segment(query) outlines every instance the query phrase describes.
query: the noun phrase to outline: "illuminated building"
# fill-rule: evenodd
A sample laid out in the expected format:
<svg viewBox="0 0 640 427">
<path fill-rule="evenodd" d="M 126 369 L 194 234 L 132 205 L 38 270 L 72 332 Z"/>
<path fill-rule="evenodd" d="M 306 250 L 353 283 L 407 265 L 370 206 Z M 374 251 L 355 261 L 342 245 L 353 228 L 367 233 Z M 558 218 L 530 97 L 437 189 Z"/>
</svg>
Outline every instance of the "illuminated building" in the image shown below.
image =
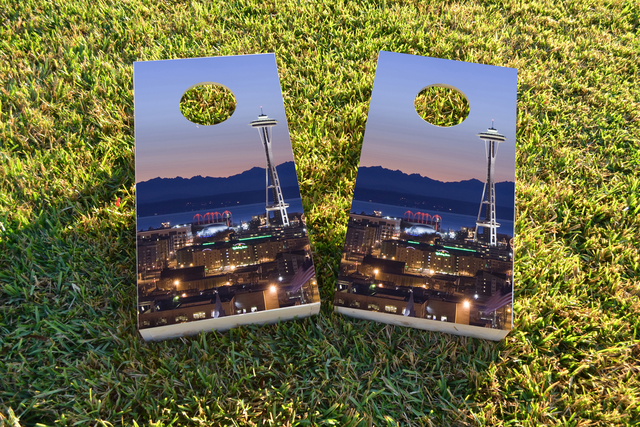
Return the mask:
<svg viewBox="0 0 640 427">
<path fill-rule="evenodd" d="M 358 254 L 363 255 L 371 251 L 375 243 L 375 237 L 378 231 L 378 225 L 358 225 L 352 224 L 348 227 L 345 239 L 345 250 L 349 255 L 354 254 Z"/>
<path fill-rule="evenodd" d="M 170 258 L 170 250 L 169 250 L 171 239 L 166 236 L 161 238 L 157 238 L 154 240 L 138 241 L 138 270 L 141 272 L 164 268 L 167 264 Z"/>
<path fill-rule="evenodd" d="M 335 304 L 341 306 L 398 315 L 403 315 L 413 294 L 413 309 L 415 313 L 413 317 L 431 320 L 462 324 L 470 324 L 470 306 L 469 301 L 459 297 L 452 296 L 442 297 L 440 293 L 418 287 L 404 286 L 389 288 L 385 287 L 369 286 L 365 284 L 355 284 L 342 291 L 336 292 Z"/>
<path fill-rule="evenodd" d="M 297 272 L 299 266 L 303 265 L 308 258 L 306 251 L 293 251 L 289 252 L 284 252 L 278 253 L 276 259 L 278 267 L 278 272 L 279 276 L 283 277 L 292 276 Z"/>
<path fill-rule="evenodd" d="M 367 226 L 367 225 L 375 227 L 376 233 L 374 237 L 375 241 L 380 242 L 387 239 L 391 239 L 398 236 L 400 232 L 400 228 L 401 220 L 393 218 L 384 218 L 379 215 L 369 215 L 355 214 L 351 213 L 349 217 L 349 224 L 350 226 L 354 224 Z"/>
<path fill-rule="evenodd" d="M 169 244 L 168 249 L 170 252 L 174 252 L 191 244 L 193 237 L 190 224 L 189 226 L 185 226 L 170 228 L 166 228 L 166 227 L 144 231 L 137 231 L 137 238 L 139 242 L 147 242 L 157 240 L 163 238 L 169 238 Z"/>
<path fill-rule="evenodd" d="M 215 299 L 216 295 L 212 292 L 190 296 L 185 297 L 169 295 L 158 296 L 141 300 L 138 306 L 140 327 L 143 328 L 167 325 L 214 318 L 216 309 Z M 264 285 L 245 289 L 239 286 L 218 288 L 221 307 L 227 315 L 237 315 L 274 309 L 280 307 L 279 300 L 279 293 L 271 291 L 270 286 Z"/>
<path fill-rule="evenodd" d="M 475 276 L 476 282 L 475 286 L 476 290 L 475 291 L 476 295 L 482 296 L 489 297 L 495 294 L 497 290 L 502 288 L 508 281 L 508 277 L 506 274 L 494 273 L 486 271 L 478 271 Z"/>
<path fill-rule="evenodd" d="M 381 256 L 398 261 L 404 262 L 409 269 L 424 270 L 466 276 L 474 276 L 478 270 L 484 270 L 511 275 L 513 266 L 511 257 L 507 251 L 477 245 L 457 243 L 437 244 L 424 243 L 415 241 L 392 240 L 382 242 Z"/>
</svg>

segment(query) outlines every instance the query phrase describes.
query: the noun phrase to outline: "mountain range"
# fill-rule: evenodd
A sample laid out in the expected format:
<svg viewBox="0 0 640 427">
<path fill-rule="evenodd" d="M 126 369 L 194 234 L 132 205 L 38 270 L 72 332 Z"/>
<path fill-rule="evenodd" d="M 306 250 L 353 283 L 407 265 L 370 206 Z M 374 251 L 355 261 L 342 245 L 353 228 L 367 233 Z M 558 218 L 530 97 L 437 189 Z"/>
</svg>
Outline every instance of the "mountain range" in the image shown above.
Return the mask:
<svg viewBox="0 0 640 427">
<path fill-rule="evenodd" d="M 265 168 L 254 167 L 241 173 L 227 177 L 203 177 L 199 175 L 191 178 L 154 178 L 150 180 L 137 183 L 136 192 L 138 203 L 146 203 L 194 197 L 229 194 L 254 190 L 265 190 Z M 297 187 L 297 177 L 294 162 L 286 162 L 276 166 L 281 187 Z"/>
<path fill-rule="evenodd" d="M 227 177 L 208 177 L 196 176 L 189 178 L 178 177 L 174 178 L 156 178 L 136 184 L 137 210 L 137 216 L 148 216 L 215 208 L 264 202 L 265 198 L 265 183 L 266 179 L 265 168 L 255 167 L 238 174 Z M 286 162 L 276 166 L 283 194 L 286 199 L 299 198 L 299 192 L 296 172 L 294 162 Z"/>
<path fill-rule="evenodd" d="M 265 168 L 255 167 L 239 174 L 227 177 L 156 178 L 138 183 L 136 187 L 138 216 L 157 215 L 264 202 L 265 193 Z M 354 200 L 444 212 L 451 212 L 473 216 L 477 215 L 484 183 L 476 179 L 453 182 L 443 182 L 416 174 L 406 174 L 398 170 L 386 169 L 380 166 L 359 168 L 354 196 Z M 498 218 L 513 218 L 515 182 L 501 182 L 496 184 L 496 209 Z M 286 162 L 276 166 L 285 199 L 299 198 L 298 182 L 294 162 Z"/>
<path fill-rule="evenodd" d="M 466 215 L 477 215 L 484 186 L 484 182 L 474 179 L 452 182 L 444 182 L 436 180 L 417 174 L 406 174 L 398 170 L 392 170 L 377 166 L 359 168 L 356 183 L 354 199 L 360 201 L 371 202 L 422 209 L 431 209 L 443 212 L 449 211 Z M 499 218 L 513 218 L 515 198 L 515 182 L 504 181 L 495 184 L 496 192 L 496 213 Z"/>
</svg>

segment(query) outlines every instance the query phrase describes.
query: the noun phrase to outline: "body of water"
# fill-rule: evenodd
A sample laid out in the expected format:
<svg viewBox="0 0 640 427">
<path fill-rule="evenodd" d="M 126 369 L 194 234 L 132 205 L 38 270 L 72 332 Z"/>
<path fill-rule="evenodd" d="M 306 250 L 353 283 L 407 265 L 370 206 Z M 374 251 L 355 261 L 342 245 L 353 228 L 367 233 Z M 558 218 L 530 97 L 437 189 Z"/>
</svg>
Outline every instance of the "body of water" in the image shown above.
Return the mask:
<svg viewBox="0 0 640 427">
<path fill-rule="evenodd" d="M 265 214 L 265 203 L 256 203 L 258 204 L 228 206 L 202 210 L 142 217 L 137 217 L 137 230 L 148 230 L 150 227 L 155 228 L 160 228 L 163 222 L 169 222 L 171 226 L 192 223 L 193 217 L 197 214 L 203 215 L 209 212 L 219 212 L 221 215 L 226 209 L 232 213 L 232 219 L 234 224 L 239 224 L 244 221 L 250 221 L 252 216 Z M 301 198 L 284 200 L 290 205 L 286 212 L 303 212 L 302 203 Z M 272 218 L 275 214 L 271 213 Z"/>
<path fill-rule="evenodd" d="M 352 213 L 360 214 L 362 212 L 373 215 L 373 211 L 381 211 L 383 217 L 388 216 L 394 218 L 403 218 L 405 212 L 409 210 L 413 212 L 424 212 L 433 216 L 437 214 L 442 218 L 441 225 L 441 230 L 445 231 L 449 230 L 456 231 L 463 227 L 475 227 L 477 218 L 472 216 L 457 214 L 449 212 L 429 211 L 399 206 L 353 200 L 351 210 Z M 513 237 L 514 223 L 515 222 L 498 218 L 497 222 L 501 224 L 497 231 L 498 233 L 507 234 Z"/>
</svg>

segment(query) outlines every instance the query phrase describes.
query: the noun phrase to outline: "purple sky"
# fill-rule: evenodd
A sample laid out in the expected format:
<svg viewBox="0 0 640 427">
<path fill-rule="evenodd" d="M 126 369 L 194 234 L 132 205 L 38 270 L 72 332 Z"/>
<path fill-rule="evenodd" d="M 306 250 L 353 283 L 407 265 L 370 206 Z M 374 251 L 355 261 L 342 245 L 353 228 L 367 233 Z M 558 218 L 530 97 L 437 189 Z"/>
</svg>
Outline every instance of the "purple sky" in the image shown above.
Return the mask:
<svg viewBox="0 0 640 427">
<path fill-rule="evenodd" d="M 256 166 L 264 168 L 266 163 L 264 151 L 257 130 L 247 124 L 256 119 L 262 106 L 265 114 L 278 120 L 278 125 L 272 128 L 272 148 L 276 165 L 293 160 L 292 152 L 276 62 L 274 54 L 250 55 L 138 62 L 134 63 L 134 92 L 136 159 L 136 182 L 146 181 L 155 177 L 172 178 L 178 176 L 189 178 L 197 175 L 217 177 L 225 177 L 237 174 Z M 183 94 L 192 87 L 202 83 L 218 83 L 231 90 L 236 99 L 236 108 L 232 116 L 224 122 L 211 126 L 198 125 L 189 121 L 181 114 L 179 104 Z"/>
<path fill-rule="evenodd" d="M 442 181 L 457 181 L 475 178 L 484 182 L 486 175 L 486 157 L 484 143 L 476 135 L 491 127 L 491 120 L 495 119 L 495 128 L 507 137 L 507 141 L 499 144 L 495 173 L 496 182 L 515 180 L 515 154 L 517 73 L 515 69 L 380 51 L 359 166 L 380 166 L 410 174 L 415 173 Z M 440 127 L 432 125 L 420 118 L 415 110 L 414 101 L 420 90 L 432 85 L 448 85 L 456 88 L 466 95 L 470 105 L 470 114 L 463 123 L 451 127 Z"/>
</svg>

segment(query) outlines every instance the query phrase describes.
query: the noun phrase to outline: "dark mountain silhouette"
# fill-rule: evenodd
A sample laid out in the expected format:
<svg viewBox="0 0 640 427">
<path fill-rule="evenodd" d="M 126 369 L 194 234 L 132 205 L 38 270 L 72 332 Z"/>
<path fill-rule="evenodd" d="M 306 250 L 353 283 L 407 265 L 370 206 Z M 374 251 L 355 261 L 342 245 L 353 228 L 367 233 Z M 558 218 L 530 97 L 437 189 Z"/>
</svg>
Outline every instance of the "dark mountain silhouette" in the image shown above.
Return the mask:
<svg viewBox="0 0 640 427">
<path fill-rule="evenodd" d="M 255 167 L 239 174 L 228 177 L 209 177 L 195 176 L 191 178 L 156 178 L 136 184 L 136 194 L 138 203 L 143 204 L 180 199 L 185 199 L 194 197 L 199 198 L 209 196 L 261 190 L 265 192 L 265 168 Z M 283 193 L 285 187 L 297 187 L 298 185 L 294 162 L 286 162 L 276 166 Z M 285 198 L 291 197 L 285 194 Z"/>
<path fill-rule="evenodd" d="M 454 182 L 443 182 L 416 174 L 406 174 L 398 170 L 390 170 L 379 166 L 359 168 L 356 184 L 354 199 L 367 202 L 373 202 L 419 209 L 430 209 L 446 212 L 450 211 L 456 213 L 476 216 L 479 209 L 484 183 L 476 179 Z M 496 183 L 496 215 L 501 218 L 512 218 L 514 210 L 514 200 L 515 182 L 505 182 Z"/>
<path fill-rule="evenodd" d="M 197 176 L 190 178 L 156 178 L 142 182 L 136 184 L 137 210 L 137 215 L 141 217 L 207 209 L 214 210 L 223 207 L 260 203 L 265 201 L 265 168 L 255 167 L 239 174 L 228 177 L 207 177 Z M 277 166 L 277 170 L 283 194 L 285 199 L 300 198 L 294 162 L 287 162 Z"/>
<path fill-rule="evenodd" d="M 137 215 L 141 217 L 174 213 L 194 211 L 209 209 L 213 211 L 223 208 L 259 203 L 265 203 L 265 189 L 199 197 L 184 198 L 155 202 L 143 203 L 139 203 L 137 209 Z M 295 187 L 282 187 L 283 194 L 286 199 L 299 198 L 299 190 L 297 186 Z"/>
</svg>

